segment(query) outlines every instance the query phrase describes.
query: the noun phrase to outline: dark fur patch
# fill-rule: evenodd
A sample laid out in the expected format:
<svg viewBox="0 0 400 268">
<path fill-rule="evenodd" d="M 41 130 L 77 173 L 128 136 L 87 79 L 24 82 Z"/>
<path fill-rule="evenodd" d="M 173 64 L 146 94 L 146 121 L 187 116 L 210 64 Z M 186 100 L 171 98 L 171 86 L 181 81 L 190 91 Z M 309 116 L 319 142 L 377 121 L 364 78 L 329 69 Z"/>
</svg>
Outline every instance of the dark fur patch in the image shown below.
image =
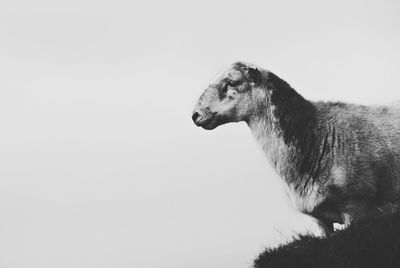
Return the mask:
<svg viewBox="0 0 400 268">
<path fill-rule="evenodd" d="M 275 108 L 275 115 L 279 121 L 279 125 L 283 133 L 284 141 L 288 144 L 294 140 L 298 142 L 302 141 L 305 137 L 305 135 L 314 129 L 316 125 L 316 110 L 312 103 L 306 100 L 299 94 L 287 83 L 271 72 L 268 75 L 267 84 L 267 88 L 272 91 L 271 101 Z"/>
<path fill-rule="evenodd" d="M 247 68 L 246 73 L 246 78 L 251 82 L 256 83 L 254 84 L 258 85 L 262 83 L 262 76 L 259 70 L 255 68 Z"/>
<path fill-rule="evenodd" d="M 315 181 L 320 175 L 324 171 L 324 167 L 328 164 L 326 161 L 326 155 L 332 152 L 328 142 L 330 138 L 328 130 L 324 126 L 318 125 L 318 121 L 316 107 L 310 102 L 305 99 L 299 94 L 287 83 L 274 74 L 270 72 L 267 79 L 267 86 L 268 90 L 272 90 L 271 102 L 275 107 L 274 114 L 278 121 L 279 127 L 282 133 L 285 144 L 296 147 L 300 156 L 297 160 L 296 166 L 299 176 L 308 175 L 311 181 Z M 302 182 L 301 185 L 305 186 L 309 182 Z M 322 145 L 322 151 L 319 150 Z"/>
</svg>

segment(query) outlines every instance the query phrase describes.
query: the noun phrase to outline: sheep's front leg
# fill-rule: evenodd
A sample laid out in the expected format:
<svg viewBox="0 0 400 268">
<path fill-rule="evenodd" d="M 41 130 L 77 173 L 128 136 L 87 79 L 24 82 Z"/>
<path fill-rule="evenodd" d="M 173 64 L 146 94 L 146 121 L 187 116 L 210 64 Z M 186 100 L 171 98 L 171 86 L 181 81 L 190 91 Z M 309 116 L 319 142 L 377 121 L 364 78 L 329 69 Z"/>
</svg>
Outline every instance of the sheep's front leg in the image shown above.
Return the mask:
<svg viewBox="0 0 400 268">
<path fill-rule="evenodd" d="M 367 217 L 367 204 L 366 202 L 356 201 L 351 201 L 345 205 L 342 214 L 342 220 L 346 228 L 352 223 L 360 220 L 366 217 Z"/>
<path fill-rule="evenodd" d="M 318 218 L 317 221 L 319 226 L 320 226 L 324 233 L 327 237 L 331 236 L 334 232 L 334 230 L 333 221 L 323 218 Z"/>
</svg>

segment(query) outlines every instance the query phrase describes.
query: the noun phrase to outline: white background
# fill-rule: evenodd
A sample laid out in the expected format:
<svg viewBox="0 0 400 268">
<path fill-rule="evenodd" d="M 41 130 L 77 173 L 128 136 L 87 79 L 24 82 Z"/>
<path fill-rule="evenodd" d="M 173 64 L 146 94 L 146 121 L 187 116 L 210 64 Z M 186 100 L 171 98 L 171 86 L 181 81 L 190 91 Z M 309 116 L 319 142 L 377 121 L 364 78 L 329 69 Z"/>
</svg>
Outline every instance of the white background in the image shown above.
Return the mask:
<svg viewBox="0 0 400 268">
<path fill-rule="evenodd" d="M 400 2 L 396 1 L 192 1 L 107 1 L 82 0 L 56 1 L 0 0 L 0 268 L 92 267 L 179 268 L 248 267 L 265 246 L 273 245 L 290 238 L 294 232 L 318 230 L 310 218 L 296 213 L 289 204 L 280 183 L 245 124 L 229 124 L 208 132 L 196 127 L 191 121 L 191 112 L 198 97 L 215 75 L 232 62 L 241 60 L 254 63 L 271 70 L 286 80 L 304 96 L 312 100 L 338 100 L 368 104 L 400 100 Z"/>
</svg>

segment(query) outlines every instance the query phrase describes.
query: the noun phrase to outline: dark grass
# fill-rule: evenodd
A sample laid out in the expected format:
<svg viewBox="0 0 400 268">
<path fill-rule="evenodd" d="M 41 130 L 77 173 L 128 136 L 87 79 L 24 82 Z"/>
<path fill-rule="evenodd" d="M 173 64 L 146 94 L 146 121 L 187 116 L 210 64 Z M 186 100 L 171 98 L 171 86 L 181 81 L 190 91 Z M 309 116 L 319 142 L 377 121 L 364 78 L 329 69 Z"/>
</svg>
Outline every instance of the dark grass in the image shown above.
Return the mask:
<svg viewBox="0 0 400 268">
<path fill-rule="evenodd" d="M 305 267 L 309 268 L 316 267 L 350 267 L 354 268 L 363 267 L 396 267 L 400 268 L 400 212 L 377 219 L 365 219 L 352 225 L 348 228 L 344 230 L 336 232 L 333 236 L 326 238 L 320 238 L 312 236 L 301 236 L 292 242 L 273 249 L 268 249 L 260 255 L 255 261 L 254 268 L 285 267 Z"/>
</svg>

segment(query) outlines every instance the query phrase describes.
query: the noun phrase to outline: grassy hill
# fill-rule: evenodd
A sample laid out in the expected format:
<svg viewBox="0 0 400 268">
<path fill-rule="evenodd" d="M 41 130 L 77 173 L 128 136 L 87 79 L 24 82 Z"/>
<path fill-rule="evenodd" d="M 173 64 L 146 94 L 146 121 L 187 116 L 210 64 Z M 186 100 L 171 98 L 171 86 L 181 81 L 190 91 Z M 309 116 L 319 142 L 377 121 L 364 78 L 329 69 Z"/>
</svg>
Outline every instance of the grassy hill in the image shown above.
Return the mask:
<svg viewBox="0 0 400 268">
<path fill-rule="evenodd" d="M 316 267 L 376 267 L 400 267 L 400 212 L 377 219 L 365 219 L 352 225 L 348 228 L 344 230 L 336 232 L 333 236 L 326 238 L 322 238 L 311 236 L 301 236 L 292 242 L 273 249 L 266 249 L 265 252 L 261 253 L 254 263 L 254 268 L 285 267 L 305 267 L 309 268 Z"/>
</svg>

